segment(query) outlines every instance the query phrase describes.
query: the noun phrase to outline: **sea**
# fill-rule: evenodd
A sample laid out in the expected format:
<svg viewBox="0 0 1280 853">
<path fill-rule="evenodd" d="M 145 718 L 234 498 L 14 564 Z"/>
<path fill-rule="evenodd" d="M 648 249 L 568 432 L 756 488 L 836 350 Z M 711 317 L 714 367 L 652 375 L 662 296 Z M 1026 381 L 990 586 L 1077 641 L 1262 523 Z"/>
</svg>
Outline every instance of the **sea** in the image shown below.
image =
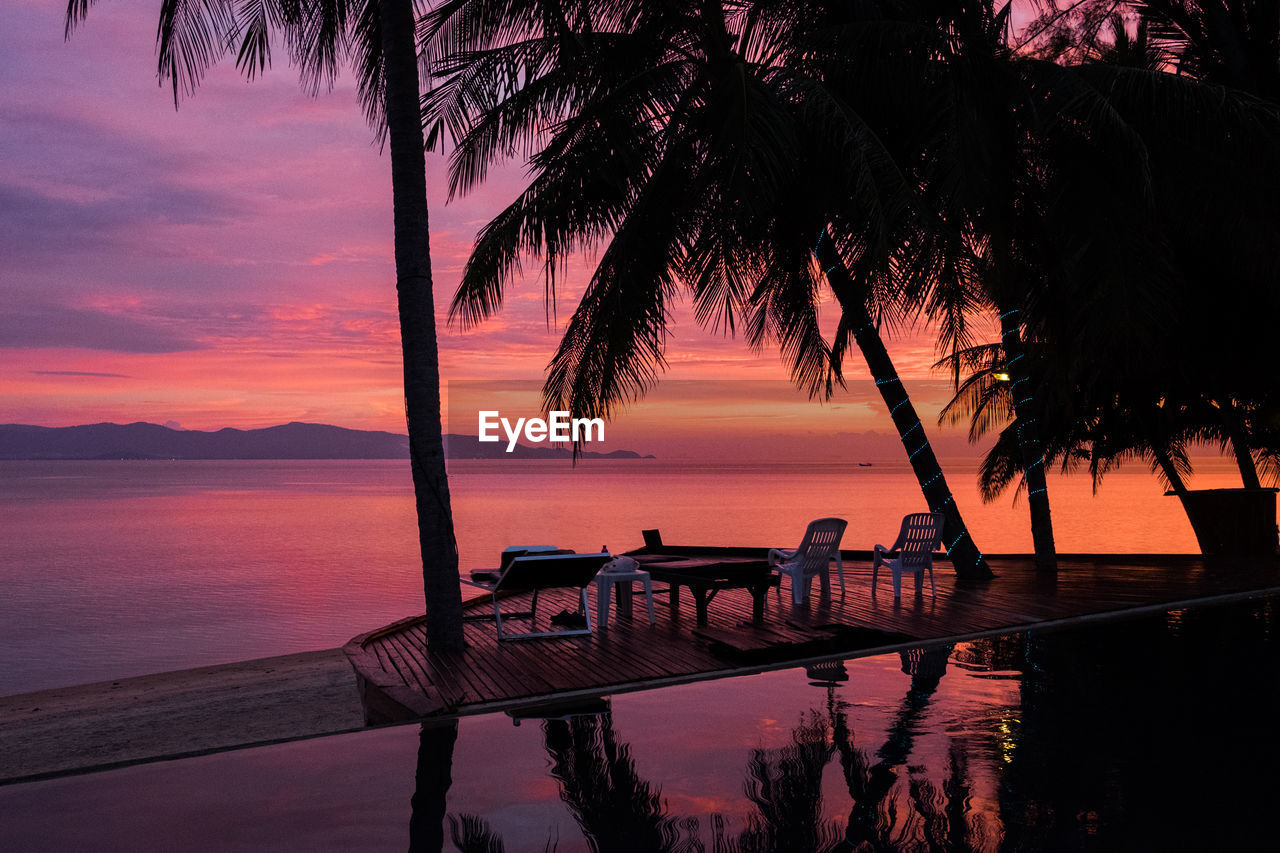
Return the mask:
<svg viewBox="0 0 1280 853">
<path fill-rule="evenodd" d="M 191 851 L 555 851 L 1124 850 L 1261 850 L 1275 847 L 1274 786 L 1265 781 L 1280 761 L 1280 601 L 1257 599 L 942 645 L 603 697 L 577 708 L 517 709 L 428 724 L 394 726 L 0 786 L 0 851 Z M 422 609 L 412 494 L 405 464 L 397 462 L 0 462 L 0 692 L 13 692 L 339 645 L 351 636 Z M 658 527 L 669 544 L 793 545 L 812 517 L 837 514 L 850 520 L 845 546 L 861 549 L 894 536 L 900 514 L 922 508 L 906 466 L 712 464 L 698 459 L 559 463 L 453 462 L 449 468 L 463 568 L 492 566 L 506 544 L 549 544 L 620 551 L 641 544 L 640 529 Z M 1095 497 L 1085 477 L 1055 477 L 1050 484 L 1061 551 L 1194 552 L 1189 524 L 1151 476 L 1137 470 L 1112 474 Z M 988 554 L 1029 550 L 1025 505 L 977 500 L 972 460 L 945 466 L 975 538 Z M 1230 468 L 1202 470 L 1196 486 L 1234 486 Z"/>
<path fill-rule="evenodd" d="M 340 646 L 353 636 L 424 609 L 413 497 L 407 462 L 397 461 L 130 461 L 0 461 L 0 695 Z M 450 461 L 450 487 L 462 570 L 493 567 L 506 546 L 548 544 L 583 551 L 624 551 L 642 545 L 641 530 L 659 528 L 666 544 L 794 547 L 812 518 L 837 515 L 850 521 L 842 546 L 858 550 L 893 541 L 902 514 L 927 509 L 906 462 L 762 464 L 681 459 L 593 460 L 579 461 Z M 1179 504 L 1148 471 L 1136 468 L 1110 473 L 1095 495 L 1088 475 L 1053 476 L 1049 483 L 1059 552 L 1197 553 L 1195 538 Z M 975 541 L 986 554 L 1030 552 L 1031 542 L 1026 505 L 1008 495 L 986 505 L 978 497 L 975 459 L 944 460 L 944 469 Z M 1196 488 L 1239 485 L 1228 464 L 1201 464 Z"/>
</svg>

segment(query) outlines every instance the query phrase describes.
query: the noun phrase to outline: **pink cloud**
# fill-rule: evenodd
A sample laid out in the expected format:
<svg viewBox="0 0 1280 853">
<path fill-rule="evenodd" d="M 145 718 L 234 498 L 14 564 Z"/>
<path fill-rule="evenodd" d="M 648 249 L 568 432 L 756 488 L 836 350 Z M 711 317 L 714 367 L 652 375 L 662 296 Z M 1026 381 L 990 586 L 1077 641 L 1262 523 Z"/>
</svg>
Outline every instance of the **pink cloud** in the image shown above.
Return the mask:
<svg viewBox="0 0 1280 853">
<path fill-rule="evenodd" d="M 403 429 L 391 224 L 389 159 L 373 145 L 348 76 L 319 99 L 305 95 L 277 50 L 277 67 L 248 85 L 228 61 L 211 71 L 200 90 L 175 112 L 169 92 L 155 85 L 154 9 L 101 3 L 68 43 L 63 43 L 61 7 L 21 2 L 10 5 L 0 48 L 0 248 L 5 259 L 0 295 L 12 307 L 0 321 L 0 406 L 8 419 L 53 425 L 108 420 L 177 420 L 193 428 L 264 425 L 300 419 L 391 430 Z M 539 265 L 533 260 L 509 292 L 502 313 L 465 334 L 447 323 L 447 308 L 479 228 L 519 193 L 524 175 L 519 163 L 498 167 L 475 193 L 446 204 L 446 158 L 432 154 L 428 163 L 433 259 L 443 378 L 499 377 L 539 380 L 588 276 L 592 258 L 575 258 L 558 288 L 553 322 L 549 323 Z M 687 305 L 675 308 L 667 379 L 747 377 L 786 380 L 775 352 L 752 353 L 741 339 L 725 338 L 698 328 Z M 891 343 L 904 375 L 926 375 L 935 357 L 927 334 Z M 847 375 L 866 376 L 856 358 Z"/>
</svg>

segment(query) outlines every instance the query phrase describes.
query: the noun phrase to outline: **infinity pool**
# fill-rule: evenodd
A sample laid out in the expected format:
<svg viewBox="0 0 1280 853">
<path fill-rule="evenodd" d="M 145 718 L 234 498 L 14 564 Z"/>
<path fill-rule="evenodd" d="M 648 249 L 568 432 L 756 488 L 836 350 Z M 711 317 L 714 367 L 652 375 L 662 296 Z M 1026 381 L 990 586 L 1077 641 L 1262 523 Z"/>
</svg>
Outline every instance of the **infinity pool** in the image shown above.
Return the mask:
<svg viewBox="0 0 1280 853">
<path fill-rule="evenodd" d="M 0 851 L 120 850 L 725 851 L 1152 849 L 1272 849 L 1280 780 L 1280 672 L 1274 600 L 1259 601 L 1053 632 L 1008 635 L 958 645 L 610 697 L 605 702 L 513 717 L 505 714 L 469 717 L 443 727 L 404 726 L 0 788 Z"/>
</svg>

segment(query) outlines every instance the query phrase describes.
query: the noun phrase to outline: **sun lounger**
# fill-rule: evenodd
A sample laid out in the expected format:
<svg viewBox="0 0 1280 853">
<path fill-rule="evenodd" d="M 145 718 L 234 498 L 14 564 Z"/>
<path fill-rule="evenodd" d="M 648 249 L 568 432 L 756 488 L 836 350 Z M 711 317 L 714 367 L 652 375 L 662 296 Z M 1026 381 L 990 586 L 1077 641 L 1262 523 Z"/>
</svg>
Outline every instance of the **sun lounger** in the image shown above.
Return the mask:
<svg viewBox="0 0 1280 853">
<path fill-rule="evenodd" d="M 492 593 L 493 603 L 493 615 L 499 640 L 527 639 L 545 637 L 558 637 L 589 634 L 593 631 L 586 590 L 603 565 L 612 558 L 608 553 L 581 554 L 557 553 L 559 554 L 519 556 L 511 559 L 507 568 L 497 571 L 472 572 L 471 579 L 464 582 Z M 528 618 L 531 627 L 536 628 L 536 614 L 539 591 L 547 589 L 577 589 L 580 599 L 580 611 L 584 616 L 585 627 L 554 631 L 533 631 L 518 634 L 504 631 L 504 619 Z M 530 591 L 533 595 L 529 611 L 502 613 L 501 601 L 505 593 Z"/>
</svg>

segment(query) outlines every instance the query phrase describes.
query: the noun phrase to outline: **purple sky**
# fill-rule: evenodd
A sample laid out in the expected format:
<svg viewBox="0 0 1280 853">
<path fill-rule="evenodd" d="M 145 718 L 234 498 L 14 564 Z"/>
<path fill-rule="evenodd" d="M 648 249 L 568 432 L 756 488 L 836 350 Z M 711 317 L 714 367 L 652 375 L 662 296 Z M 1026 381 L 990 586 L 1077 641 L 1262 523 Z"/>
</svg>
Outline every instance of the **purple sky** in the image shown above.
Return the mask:
<svg viewBox="0 0 1280 853">
<path fill-rule="evenodd" d="M 391 237 L 389 158 L 374 147 L 348 79 L 317 99 L 303 93 L 279 50 L 275 67 L 250 84 L 226 60 L 177 111 L 155 77 L 154 32 L 158 3 L 106 0 L 93 9 L 86 24 L 64 43 L 62 3 L 3 0 L 5 25 L 0 31 L 0 299 L 0 421 L 52 425 L 131 420 L 179 423 L 188 428 L 255 427 L 296 420 L 403 431 Z M 444 379 L 539 378 L 558 338 L 545 322 L 541 281 L 534 277 L 509 293 L 504 313 L 465 335 L 443 326 L 440 343 Z M 481 191 L 448 205 L 444 203 L 444 160 L 434 155 L 428 163 L 437 305 L 446 307 L 475 234 L 520 188 L 518 165 L 495 173 Z M 671 379 L 785 379 L 775 354 L 752 355 L 740 340 L 726 340 L 701 330 L 681 309 L 670 348 Z M 933 356 L 927 339 L 915 337 L 892 345 L 903 376 L 925 377 Z M 560 315 L 566 318 L 589 268 L 581 262 L 561 294 Z"/>
</svg>

